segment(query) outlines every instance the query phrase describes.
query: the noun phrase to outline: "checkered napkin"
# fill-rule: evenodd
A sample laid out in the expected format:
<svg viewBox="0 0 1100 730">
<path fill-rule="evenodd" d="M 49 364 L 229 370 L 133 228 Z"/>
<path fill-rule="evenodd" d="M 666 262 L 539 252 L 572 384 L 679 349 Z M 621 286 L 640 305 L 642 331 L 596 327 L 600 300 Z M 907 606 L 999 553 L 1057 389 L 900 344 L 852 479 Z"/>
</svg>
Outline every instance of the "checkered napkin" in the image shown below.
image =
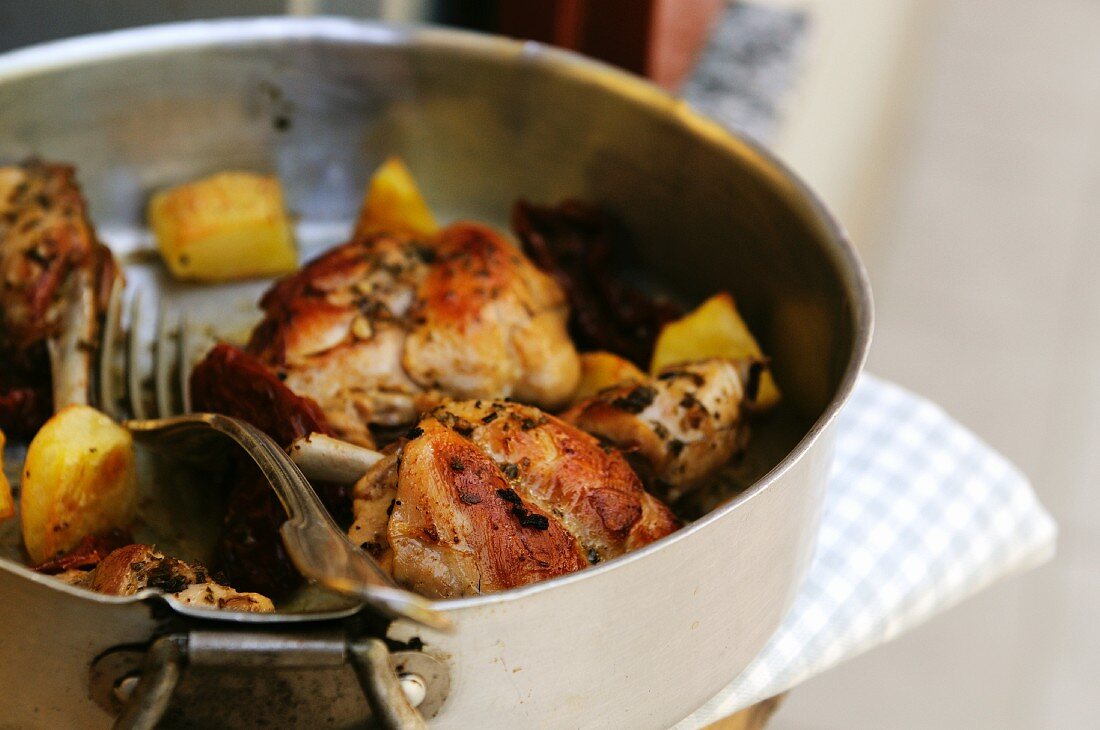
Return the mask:
<svg viewBox="0 0 1100 730">
<path fill-rule="evenodd" d="M 804 583 L 788 615 L 762 652 L 736 680 L 676 728 L 701 728 L 747 706 L 777 694 L 841 662 L 909 630 L 1006 575 L 1038 565 L 1053 556 L 1057 527 L 1035 496 L 1027 479 L 1000 455 L 928 401 L 872 376 L 863 376 L 839 418 L 836 457 L 830 474 L 816 551 Z"/>
</svg>

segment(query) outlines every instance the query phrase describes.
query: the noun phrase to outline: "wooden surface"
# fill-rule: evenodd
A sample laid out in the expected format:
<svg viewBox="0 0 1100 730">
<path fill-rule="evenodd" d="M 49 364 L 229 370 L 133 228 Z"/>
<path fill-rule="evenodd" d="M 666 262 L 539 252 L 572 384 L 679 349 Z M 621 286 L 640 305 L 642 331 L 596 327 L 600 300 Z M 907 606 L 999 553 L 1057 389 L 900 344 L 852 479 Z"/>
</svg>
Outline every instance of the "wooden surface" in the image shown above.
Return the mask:
<svg viewBox="0 0 1100 730">
<path fill-rule="evenodd" d="M 726 0 L 551 0 L 535 3 L 524 0 L 502 0 L 498 12 L 498 31 L 510 36 L 541 41 L 584 53 L 648 77 L 669 89 L 676 90 L 690 72 L 726 4 Z"/>
</svg>

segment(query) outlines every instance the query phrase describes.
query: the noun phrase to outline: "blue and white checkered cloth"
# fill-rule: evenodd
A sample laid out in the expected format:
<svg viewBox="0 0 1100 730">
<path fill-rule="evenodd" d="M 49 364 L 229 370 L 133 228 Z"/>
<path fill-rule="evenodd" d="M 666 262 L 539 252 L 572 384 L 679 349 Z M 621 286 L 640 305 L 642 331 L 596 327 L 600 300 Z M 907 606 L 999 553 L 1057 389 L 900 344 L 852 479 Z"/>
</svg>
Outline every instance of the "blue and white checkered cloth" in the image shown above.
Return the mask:
<svg viewBox="0 0 1100 730">
<path fill-rule="evenodd" d="M 865 375 L 839 417 L 836 456 L 830 475 L 816 550 L 808 575 L 788 615 L 762 652 L 736 680 L 676 728 L 701 728 L 747 706 L 784 691 L 829 668 L 893 638 L 976 593 L 1003 576 L 1033 567 L 1053 557 L 1057 526 L 1038 501 L 1027 479 L 1009 462 L 933 404 L 897 386 Z"/>
</svg>

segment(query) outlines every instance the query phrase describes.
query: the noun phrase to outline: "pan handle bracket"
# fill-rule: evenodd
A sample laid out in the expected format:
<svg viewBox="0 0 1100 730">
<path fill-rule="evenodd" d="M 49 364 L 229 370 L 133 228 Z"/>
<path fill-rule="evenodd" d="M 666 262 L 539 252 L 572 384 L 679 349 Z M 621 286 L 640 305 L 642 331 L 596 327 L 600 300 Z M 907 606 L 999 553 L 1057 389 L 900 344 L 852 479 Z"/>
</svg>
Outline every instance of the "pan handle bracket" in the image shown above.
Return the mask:
<svg viewBox="0 0 1100 730">
<path fill-rule="evenodd" d="M 161 721 L 188 666 L 229 669 L 295 669 L 334 668 L 350 663 L 369 706 L 374 726 L 395 730 L 421 730 L 427 728 L 426 719 L 436 715 L 449 690 L 450 680 L 446 665 L 425 653 L 417 651 L 390 652 L 385 643 L 379 638 L 349 638 L 338 635 L 308 635 L 223 631 L 195 631 L 158 636 L 147 647 L 125 646 L 109 650 L 96 659 L 91 668 L 91 696 L 108 711 L 116 713 L 115 730 L 152 730 Z"/>
</svg>

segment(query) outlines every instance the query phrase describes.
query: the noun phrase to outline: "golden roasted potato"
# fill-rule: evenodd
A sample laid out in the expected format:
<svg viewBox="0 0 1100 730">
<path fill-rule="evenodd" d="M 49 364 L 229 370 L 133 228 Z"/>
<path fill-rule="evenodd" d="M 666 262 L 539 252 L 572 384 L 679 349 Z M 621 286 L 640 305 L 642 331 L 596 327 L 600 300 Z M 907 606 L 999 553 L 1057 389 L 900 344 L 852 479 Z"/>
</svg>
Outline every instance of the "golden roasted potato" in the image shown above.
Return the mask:
<svg viewBox="0 0 1100 730">
<path fill-rule="evenodd" d="M 0 431 L 0 522 L 9 519 L 15 514 L 14 503 L 10 484 L 4 472 L 4 450 L 6 439 L 3 431 Z"/>
<path fill-rule="evenodd" d="M 727 358 L 732 359 L 755 358 L 765 359 L 761 349 L 737 310 L 731 295 L 724 292 L 710 298 L 696 309 L 680 319 L 665 325 L 659 334 L 651 363 L 651 372 L 655 374 L 669 365 L 710 358 Z M 751 406 L 760 409 L 767 409 L 776 405 L 780 399 L 780 393 L 769 368 L 762 372 L 756 397 Z"/>
<path fill-rule="evenodd" d="M 126 525 L 134 516 L 137 493 L 134 447 L 131 434 L 102 413 L 88 406 L 71 405 L 58 412 L 38 432 L 29 446 L 23 472 L 20 502 L 23 540 L 31 560 L 36 563 L 73 548 L 83 537 Z"/>
<path fill-rule="evenodd" d="M 374 173 L 369 184 L 355 229 L 358 236 L 380 231 L 401 231 L 428 236 L 435 234 L 438 230 L 438 226 L 410 172 L 400 158 L 391 157 Z"/>
<path fill-rule="evenodd" d="M 180 280 L 220 281 L 285 274 L 297 268 L 297 258 L 290 221 L 285 208 L 281 187 L 277 178 L 242 172 L 225 172 L 159 192 L 153 196 L 148 209 L 148 218 L 162 256 L 173 275 Z"/>
<path fill-rule="evenodd" d="M 581 372 L 581 379 L 573 399 L 578 402 L 591 396 L 606 388 L 632 381 L 643 381 L 647 376 L 631 362 L 615 354 L 603 351 L 580 354 Z"/>
</svg>

